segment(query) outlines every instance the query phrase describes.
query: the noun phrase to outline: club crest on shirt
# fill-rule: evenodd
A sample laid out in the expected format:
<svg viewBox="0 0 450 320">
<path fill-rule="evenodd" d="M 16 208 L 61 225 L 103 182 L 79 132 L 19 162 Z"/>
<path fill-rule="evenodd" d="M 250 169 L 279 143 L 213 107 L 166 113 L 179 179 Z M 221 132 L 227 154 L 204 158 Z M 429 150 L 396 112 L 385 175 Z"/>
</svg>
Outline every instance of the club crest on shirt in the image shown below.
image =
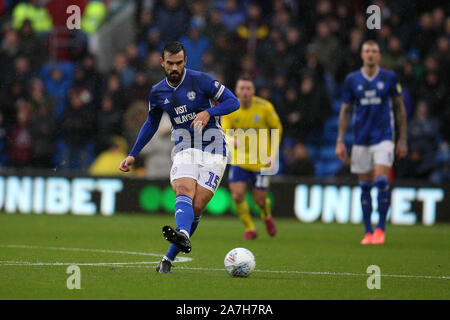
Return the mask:
<svg viewBox="0 0 450 320">
<path fill-rule="evenodd" d="M 377 87 L 380 91 L 381 90 L 384 88 L 384 82 L 380 81 L 377 83 Z"/>
<path fill-rule="evenodd" d="M 363 90 L 363 86 L 362 85 L 358 85 L 357 88 L 358 92 L 359 91 Z"/>
<path fill-rule="evenodd" d="M 254 117 L 254 122 L 259 122 L 260 121 L 259 116 L 255 114 Z"/>
<path fill-rule="evenodd" d="M 196 93 L 193 91 L 189 91 L 187 94 L 187 98 L 191 101 L 195 100 L 196 96 Z"/>
</svg>

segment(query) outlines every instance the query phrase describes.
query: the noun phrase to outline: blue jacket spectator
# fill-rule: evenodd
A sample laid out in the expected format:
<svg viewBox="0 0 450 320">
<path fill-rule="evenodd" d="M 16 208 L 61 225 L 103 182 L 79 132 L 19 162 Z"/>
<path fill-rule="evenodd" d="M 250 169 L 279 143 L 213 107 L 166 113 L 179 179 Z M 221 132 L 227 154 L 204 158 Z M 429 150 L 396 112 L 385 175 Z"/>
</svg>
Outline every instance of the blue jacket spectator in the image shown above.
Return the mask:
<svg viewBox="0 0 450 320">
<path fill-rule="evenodd" d="M 54 116 L 57 120 L 61 120 L 65 112 L 67 105 L 67 101 L 68 91 L 72 83 L 74 68 L 73 64 L 68 62 L 59 62 L 57 63 L 48 63 L 43 65 L 40 72 L 40 78 L 44 81 L 45 85 L 46 92 L 52 97 L 55 102 Z"/>
<path fill-rule="evenodd" d="M 177 40 L 184 35 L 188 25 L 189 17 L 188 11 L 183 7 L 180 0 L 164 0 L 164 7 L 158 10 L 156 14 L 156 21 L 160 28 L 160 34 L 162 42 L 171 41 Z"/>
<path fill-rule="evenodd" d="M 244 11 L 241 5 L 241 8 L 236 0 L 225 0 L 225 7 L 221 14 L 221 21 L 229 31 L 234 33 L 239 25 L 245 22 L 246 18 L 245 9 Z"/>
<path fill-rule="evenodd" d="M 188 52 L 187 67 L 196 70 L 201 69 L 203 65 L 202 58 L 207 51 L 211 49 L 211 44 L 207 37 L 201 35 L 201 31 L 199 25 L 195 22 L 191 22 L 189 27 L 188 36 L 182 37 L 179 41 L 184 44 L 187 52 Z"/>
</svg>

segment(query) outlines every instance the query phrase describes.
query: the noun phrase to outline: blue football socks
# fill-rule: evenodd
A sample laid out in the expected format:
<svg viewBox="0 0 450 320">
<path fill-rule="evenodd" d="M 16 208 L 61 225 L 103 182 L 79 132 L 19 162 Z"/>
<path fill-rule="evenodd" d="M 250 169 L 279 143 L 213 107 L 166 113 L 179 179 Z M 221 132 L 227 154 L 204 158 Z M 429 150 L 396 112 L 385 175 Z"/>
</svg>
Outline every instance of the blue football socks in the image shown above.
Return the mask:
<svg viewBox="0 0 450 320">
<path fill-rule="evenodd" d="M 175 203 L 175 218 L 177 229 L 178 231 L 184 230 L 188 233 L 190 232 L 192 223 L 194 218 L 194 212 L 192 203 L 192 199 L 188 196 L 184 195 L 177 195 Z"/>
<path fill-rule="evenodd" d="M 359 181 L 361 188 L 361 205 L 363 213 L 363 218 L 365 229 L 365 233 L 373 233 L 371 221 L 372 207 L 372 200 L 370 190 L 371 192 L 372 185 L 372 181 L 370 180 L 361 180 Z"/>
<path fill-rule="evenodd" d="M 374 181 L 376 186 L 378 190 L 378 203 L 379 221 L 376 227 L 381 229 L 385 232 L 385 227 L 387 214 L 390 204 L 390 190 L 387 176 L 378 176 Z"/>
</svg>

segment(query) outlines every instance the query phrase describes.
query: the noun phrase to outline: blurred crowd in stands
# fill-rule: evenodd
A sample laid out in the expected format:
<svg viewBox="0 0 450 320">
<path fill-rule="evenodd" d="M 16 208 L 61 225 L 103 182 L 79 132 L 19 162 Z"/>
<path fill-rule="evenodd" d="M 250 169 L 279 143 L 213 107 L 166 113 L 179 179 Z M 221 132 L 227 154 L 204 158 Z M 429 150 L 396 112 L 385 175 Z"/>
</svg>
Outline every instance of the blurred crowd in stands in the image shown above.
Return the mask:
<svg viewBox="0 0 450 320">
<path fill-rule="evenodd" d="M 106 174 L 116 169 L 134 142 L 148 112 L 148 94 L 152 86 L 165 77 L 159 61 L 161 47 L 165 41 L 179 40 L 186 46 L 188 58 L 187 67 L 210 73 L 233 90 L 237 76 L 245 72 L 254 78 L 258 95 L 272 101 L 284 125 L 281 174 L 311 175 L 317 167 L 317 155 L 325 140 L 332 149 L 336 138 L 337 115 L 343 80 L 348 73 L 362 67 L 359 55 L 361 41 L 374 38 L 382 48 L 382 66 L 396 72 L 402 84 L 408 115 L 409 156 L 395 168 L 395 177 L 426 180 L 436 183 L 450 182 L 450 5 L 417 0 L 379 1 L 350 0 L 336 1 L 327 0 L 309 1 L 279 0 L 246 1 L 228 0 L 135 0 L 136 37 L 124 50 L 109 53 L 114 55 L 113 64 L 108 72 L 100 72 L 97 67 L 99 57 L 90 53 L 87 39 L 105 22 L 112 8 L 127 1 L 81 1 L 83 15 L 92 14 L 87 20 L 95 23 L 70 32 L 71 39 L 76 39 L 75 48 L 63 58 L 50 55 L 48 43 L 52 36 L 52 13 L 50 9 L 34 18 L 16 12 L 19 4 L 45 11 L 53 1 L 14 1 L 0 0 L 0 25 L 2 34 L 0 52 L 0 167 L 32 167 L 62 170 L 89 170 L 93 173 Z M 168 164 L 170 124 L 165 118 L 154 143 L 143 151 L 137 167 L 146 168 L 149 175 L 168 174 L 160 167 Z M 369 30 L 366 25 L 366 7 L 373 3 L 381 8 L 381 30 Z M 323 125 L 328 121 L 334 123 L 333 131 Z M 49 23 L 36 26 L 43 16 Z M 94 2 L 97 8 L 88 10 Z"/>
</svg>

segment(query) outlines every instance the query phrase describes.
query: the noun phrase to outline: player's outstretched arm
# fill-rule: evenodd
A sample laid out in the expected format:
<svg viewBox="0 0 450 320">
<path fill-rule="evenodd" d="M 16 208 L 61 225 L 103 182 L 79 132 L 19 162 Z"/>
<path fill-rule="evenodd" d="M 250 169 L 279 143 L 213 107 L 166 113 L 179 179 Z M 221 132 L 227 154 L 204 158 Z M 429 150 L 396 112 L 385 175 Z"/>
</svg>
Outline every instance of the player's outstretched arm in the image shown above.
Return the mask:
<svg viewBox="0 0 450 320">
<path fill-rule="evenodd" d="M 337 139 L 335 153 L 339 160 L 348 165 L 349 161 L 347 150 L 344 142 L 344 138 L 350 119 L 351 119 L 352 107 L 349 103 L 342 103 L 342 105 L 339 116 L 338 136 Z"/>
<path fill-rule="evenodd" d="M 135 159 L 144 146 L 149 142 L 154 135 L 158 129 L 161 118 L 163 113 L 162 109 L 157 108 L 149 111 L 148 117 L 141 128 L 139 135 L 132 150 L 127 158 L 123 160 L 119 168 L 121 171 L 128 172 L 133 164 Z"/>
<path fill-rule="evenodd" d="M 396 154 L 400 159 L 406 156 L 408 152 L 407 143 L 407 120 L 406 109 L 403 100 L 403 96 L 398 96 L 394 98 L 394 103 L 396 114 L 398 127 L 399 137 L 396 148 Z"/>
<path fill-rule="evenodd" d="M 240 103 L 236 96 L 227 88 L 225 88 L 223 93 L 222 94 L 219 99 L 220 104 L 206 110 L 210 115 L 211 116 L 219 116 L 226 115 L 235 111 L 239 109 L 240 105 Z"/>
</svg>

